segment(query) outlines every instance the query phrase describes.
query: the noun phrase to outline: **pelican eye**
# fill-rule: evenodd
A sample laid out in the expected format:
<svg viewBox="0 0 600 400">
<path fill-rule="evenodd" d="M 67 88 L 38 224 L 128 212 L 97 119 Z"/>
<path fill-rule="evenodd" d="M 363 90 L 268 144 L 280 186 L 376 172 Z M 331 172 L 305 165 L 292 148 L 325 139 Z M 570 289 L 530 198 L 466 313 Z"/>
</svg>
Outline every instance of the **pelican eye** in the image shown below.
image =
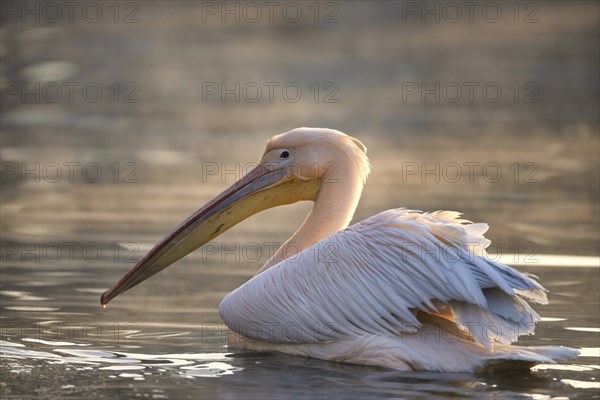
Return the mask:
<svg viewBox="0 0 600 400">
<path fill-rule="evenodd" d="M 289 153 L 288 151 L 284 151 L 280 154 L 280 158 L 283 159 L 287 159 L 289 157 Z"/>
</svg>

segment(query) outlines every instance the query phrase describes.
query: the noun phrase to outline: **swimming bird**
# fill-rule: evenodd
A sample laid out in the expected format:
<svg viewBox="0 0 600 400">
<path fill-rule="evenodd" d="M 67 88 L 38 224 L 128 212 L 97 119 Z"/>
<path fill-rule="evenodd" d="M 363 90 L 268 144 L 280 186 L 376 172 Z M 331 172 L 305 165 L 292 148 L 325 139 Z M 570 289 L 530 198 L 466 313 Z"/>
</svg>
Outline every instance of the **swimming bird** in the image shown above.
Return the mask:
<svg viewBox="0 0 600 400">
<path fill-rule="evenodd" d="M 225 297 L 220 304 L 218 312 L 229 329 L 228 342 L 231 347 L 263 351 L 275 351 L 333 361 L 409 370 L 468 372 L 531 367 L 538 363 L 551 363 L 576 356 L 578 351 L 563 347 L 529 347 L 512 345 L 520 336 L 532 334 L 540 317 L 527 302 L 547 303 L 546 289 L 532 276 L 487 258 L 485 248 L 491 243 L 483 236 L 489 227 L 482 223 L 471 223 L 452 211 L 422 212 L 402 208 L 387 210 L 349 227 L 370 169 L 365 146 L 357 139 L 336 130 L 316 128 L 298 128 L 271 138 L 259 164 L 245 176 L 182 222 L 153 247 L 132 269 L 101 297 L 102 305 L 145 280 L 250 216 L 266 209 L 305 200 L 314 201 L 314 206 L 298 230 L 276 252 L 253 277 Z"/>
</svg>

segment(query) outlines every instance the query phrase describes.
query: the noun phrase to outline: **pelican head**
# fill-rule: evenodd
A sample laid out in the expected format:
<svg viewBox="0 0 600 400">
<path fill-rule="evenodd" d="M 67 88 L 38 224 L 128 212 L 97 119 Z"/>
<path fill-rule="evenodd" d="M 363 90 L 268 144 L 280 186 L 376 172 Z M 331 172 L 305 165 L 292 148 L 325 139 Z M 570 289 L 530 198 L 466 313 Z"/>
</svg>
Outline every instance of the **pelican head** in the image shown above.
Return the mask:
<svg viewBox="0 0 600 400">
<path fill-rule="evenodd" d="M 365 146 L 356 139 L 336 130 L 316 128 L 298 128 L 271 138 L 257 167 L 183 221 L 161 240 L 128 272 L 110 289 L 101 295 L 101 304 L 106 305 L 111 299 L 137 285 L 211 240 L 245 219 L 263 210 L 304 200 L 317 201 L 326 192 L 332 193 L 335 186 L 337 193 L 337 205 L 333 196 L 326 196 L 330 201 L 324 202 L 318 215 L 323 215 L 342 212 L 337 225 L 321 226 L 320 231 L 305 235 L 304 245 L 309 245 L 338 230 L 346 227 L 352 216 L 365 181 L 370 169 Z M 269 265 L 273 265 L 281 256 L 271 259 Z"/>
</svg>

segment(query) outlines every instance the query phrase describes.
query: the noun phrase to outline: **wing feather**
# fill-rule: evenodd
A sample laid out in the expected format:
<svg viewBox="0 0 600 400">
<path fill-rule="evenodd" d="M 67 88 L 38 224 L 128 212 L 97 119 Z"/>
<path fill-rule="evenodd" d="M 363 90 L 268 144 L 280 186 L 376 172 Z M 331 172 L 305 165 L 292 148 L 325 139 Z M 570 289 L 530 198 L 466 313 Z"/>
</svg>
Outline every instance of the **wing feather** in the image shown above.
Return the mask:
<svg viewBox="0 0 600 400">
<path fill-rule="evenodd" d="M 539 317 L 523 299 L 546 302 L 545 289 L 530 276 L 486 258 L 485 249 L 490 242 L 482 236 L 487 230 L 487 224 L 474 224 L 460 218 L 460 213 L 445 211 L 426 213 L 403 209 L 385 211 L 335 234 L 256 276 L 228 295 L 220 305 L 221 316 L 228 327 L 243 336 L 276 343 L 313 343 L 320 340 L 334 340 L 365 334 L 414 333 L 421 325 L 416 312 L 438 312 L 439 305 L 449 305 L 457 322 L 470 331 L 474 339 L 490 349 L 492 345 L 477 326 L 493 324 L 501 331 L 494 340 L 508 344 L 522 334 L 529 334 Z M 324 339 L 321 334 L 324 327 L 333 328 L 334 334 Z"/>
</svg>

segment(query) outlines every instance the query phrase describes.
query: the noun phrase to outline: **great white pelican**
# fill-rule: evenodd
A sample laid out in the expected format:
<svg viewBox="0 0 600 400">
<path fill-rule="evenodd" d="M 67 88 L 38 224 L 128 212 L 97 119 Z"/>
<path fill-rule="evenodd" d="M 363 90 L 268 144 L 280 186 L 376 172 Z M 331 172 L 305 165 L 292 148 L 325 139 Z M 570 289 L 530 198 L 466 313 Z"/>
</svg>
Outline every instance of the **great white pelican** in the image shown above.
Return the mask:
<svg viewBox="0 0 600 400">
<path fill-rule="evenodd" d="M 469 372 L 507 368 L 524 368 L 576 356 L 578 351 L 563 347 L 529 347 L 510 345 L 521 335 L 532 334 L 540 317 L 526 302 L 547 303 L 546 290 L 534 277 L 486 258 L 485 248 L 491 243 L 483 236 L 488 225 L 460 219 L 460 213 L 449 211 L 426 213 L 404 209 L 387 210 L 349 227 L 370 169 L 365 146 L 355 138 L 332 129 L 298 128 L 271 138 L 258 166 L 172 230 L 120 280 L 100 297 L 102 305 L 162 270 L 248 217 L 266 209 L 303 200 L 314 201 L 314 207 L 298 230 L 251 279 L 225 297 L 218 309 L 229 330 L 229 346 L 262 351 L 275 351 L 327 360 L 408 370 Z"/>
</svg>

